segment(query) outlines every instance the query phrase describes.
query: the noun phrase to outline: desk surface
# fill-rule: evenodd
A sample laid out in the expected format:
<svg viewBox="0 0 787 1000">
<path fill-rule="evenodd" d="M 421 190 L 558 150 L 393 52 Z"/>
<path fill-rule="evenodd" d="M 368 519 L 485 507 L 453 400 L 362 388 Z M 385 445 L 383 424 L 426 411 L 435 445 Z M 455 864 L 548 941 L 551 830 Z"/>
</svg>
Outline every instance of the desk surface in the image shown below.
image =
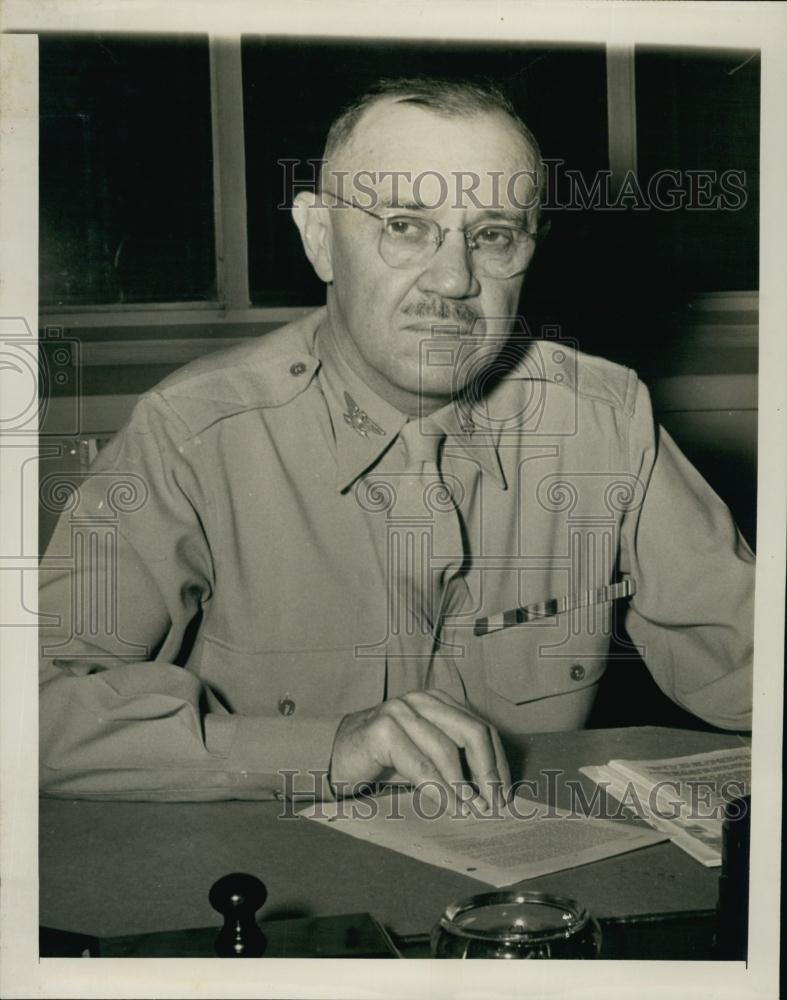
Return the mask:
<svg viewBox="0 0 787 1000">
<path fill-rule="evenodd" d="M 399 935 L 428 932 L 448 902 L 486 889 L 478 881 L 431 866 L 298 818 L 281 819 L 285 807 L 279 802 L 151 803 L 40 800 L 40 924 L 88 934 L 106 936 L 216 925 L 220 920 L 208 901 L 208 889 L 217 878 L 231 871 L 246 871 L 261 877 L 268 889 L 268 901 L 258 915 L 262 920 L 368 912 Z M 713 908 L 717 902 L 718 869 L 707 869 L 668 842 L 567 871 L 527 881 L 527 887 L 577 898 L 599 917 Z M 511 772 L 534 781 L 544 769 L 563 769 L 566 778 L 580 778 L 578 766 L 606 763 L 609 759 L 671 756 L 742 745 L 738 736 L 649 727 L 534 735 L 523 740 Z M 556 805 L 567 805 L 563 789 L 558 788 Z M 594 785 L 582 777 L 588 795 Z"/>
</svg>

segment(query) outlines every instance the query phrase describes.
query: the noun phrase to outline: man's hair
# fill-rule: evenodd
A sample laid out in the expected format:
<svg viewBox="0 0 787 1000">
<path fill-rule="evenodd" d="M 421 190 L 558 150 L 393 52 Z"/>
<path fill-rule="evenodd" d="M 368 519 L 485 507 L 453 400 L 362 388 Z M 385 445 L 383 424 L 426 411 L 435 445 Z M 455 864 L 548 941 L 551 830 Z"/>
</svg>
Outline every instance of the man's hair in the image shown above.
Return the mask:
<svg viewBox="0 0 787 1000">
<path fill-rule="evenodd" d="M 509 99 L 498 86 L 489 81 L 478 82 L 427 76 L 380 79 L 343 109 L 330 126 L 323 155 L 324 162 L 328 163 L 344 148 L 348 145 L 361 118 L 369 108 L 384 99 L 391 99 L 398 103 L 411 104 L 428 110 L 441 117 L 471 117 L 477 114 L 500 114 L 508 118 L 525 143 L 532 151 L 538 176 L 539 194 L 543 190 L 544 174 L 540 147 L 535 137 L 518 115 Z"/>
</svg>

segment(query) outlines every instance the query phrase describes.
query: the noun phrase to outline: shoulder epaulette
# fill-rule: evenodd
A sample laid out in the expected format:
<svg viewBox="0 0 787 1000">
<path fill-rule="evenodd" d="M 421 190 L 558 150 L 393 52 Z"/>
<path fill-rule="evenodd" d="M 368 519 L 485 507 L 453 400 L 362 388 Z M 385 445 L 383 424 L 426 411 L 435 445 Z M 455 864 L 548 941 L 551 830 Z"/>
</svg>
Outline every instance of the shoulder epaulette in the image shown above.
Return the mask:
<svg viewBox="0 0 787 1000">
<path fill-rule="evenodd" d="M 549 382 L 576 393 L 581 397 L 596 399 L 628 414 L 632 413 L 638 380 L 636 373 L 630 369 L 600 357 L 583 353 L 562 340 L 534 339 L 530 341 L 522 352 L 522 356 L 505 379 L 526 379 Z"/>
<path fill-rule="evenodd" d="M 186 365 L 158 384 L 148 395 L 162 398 L 184 423 L 191 434 L 197 434 L 218 420 L 253 409 L 263 409 L 282 406 L 296 398 L 310 383 L 320 364 L 312 352 L 313 336 L 325 310 L 318 310 L 301 319 L 269 333 L 252 338 L 248 342 L 209 354 Z"/>
</svg>

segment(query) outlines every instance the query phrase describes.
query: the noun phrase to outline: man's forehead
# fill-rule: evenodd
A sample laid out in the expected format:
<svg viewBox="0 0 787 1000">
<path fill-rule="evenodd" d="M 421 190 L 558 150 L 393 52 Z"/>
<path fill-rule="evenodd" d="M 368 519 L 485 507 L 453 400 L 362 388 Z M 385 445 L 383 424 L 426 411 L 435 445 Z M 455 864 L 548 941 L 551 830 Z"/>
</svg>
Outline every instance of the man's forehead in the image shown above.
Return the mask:
<svg viewBox="0 0 787 1000">
<path fill-rule="evenodd" d="M 454 192 L 471 189 L 486 200 L 502 201 L 497 192 L 506 190 L 510 178 L 521 175 L 516 188 L 521 189 L 536 166 L 534 154 L 517 128 L 502 112 L 472 112 L 465 116 L 445 116 L 417 105 L 385 98 L 368 108 L 356 125 L 348 143 L 327 167 L 340 179 L 344 192 L 362 192 L 372 189 L 385 201 L 397 200 L 395 196 L 434 205 L 442 192 L 449 192 L 450 202 Z"/>
</svg>

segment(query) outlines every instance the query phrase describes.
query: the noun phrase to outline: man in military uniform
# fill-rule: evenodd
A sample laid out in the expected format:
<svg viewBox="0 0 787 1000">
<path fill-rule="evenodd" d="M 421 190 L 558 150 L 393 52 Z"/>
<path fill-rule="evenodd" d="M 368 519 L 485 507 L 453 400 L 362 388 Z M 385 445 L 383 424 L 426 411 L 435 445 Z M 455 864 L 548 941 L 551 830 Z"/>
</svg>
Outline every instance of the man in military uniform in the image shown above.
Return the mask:
<svg viewBox="0 0 787 1000">
<path fill-rule="evenodd" d="M 396 80 L 368 94 L 339 118 L 329 134 L 319 192 L 298 194 L 292 211 L 309 259 L 326 286 L 327 306 L 271 334 L 187 366 L 141 399 L 128 425 L 101 454 L 77 499 L 81 521 L 108 526 L 77 574 L 44 565 L 41 608 L 61 624 L 42 628 L 41 755 L 43 790 L 52 795 L 154 799 L 263 798 L 284 794 L 345 795 L 360 783 L 391 779 L 436 782 L 452 800 L 469 776 L 487 807 L 500 803 L 511 781 L 503 745 L 509 735 L 584 726 L 604 668 L 616 602 L 625 604 L 627 629 L 660 687 L 679 704 L 719 727 L 750 727 L 753 558 L 724 505 L 654 422 L 647 391 L 632 371 L 581 354 L 559 339 L 534 341 L 515 320 L 521 284 L 537 244 L 542 166 L 537 143 L 499 94 L 470 84 Z M 55 558 L 74 548 L 64 517 L 49 549 Z M 109 595 L 87 628 L 88 595 Z"/>
</svg>

